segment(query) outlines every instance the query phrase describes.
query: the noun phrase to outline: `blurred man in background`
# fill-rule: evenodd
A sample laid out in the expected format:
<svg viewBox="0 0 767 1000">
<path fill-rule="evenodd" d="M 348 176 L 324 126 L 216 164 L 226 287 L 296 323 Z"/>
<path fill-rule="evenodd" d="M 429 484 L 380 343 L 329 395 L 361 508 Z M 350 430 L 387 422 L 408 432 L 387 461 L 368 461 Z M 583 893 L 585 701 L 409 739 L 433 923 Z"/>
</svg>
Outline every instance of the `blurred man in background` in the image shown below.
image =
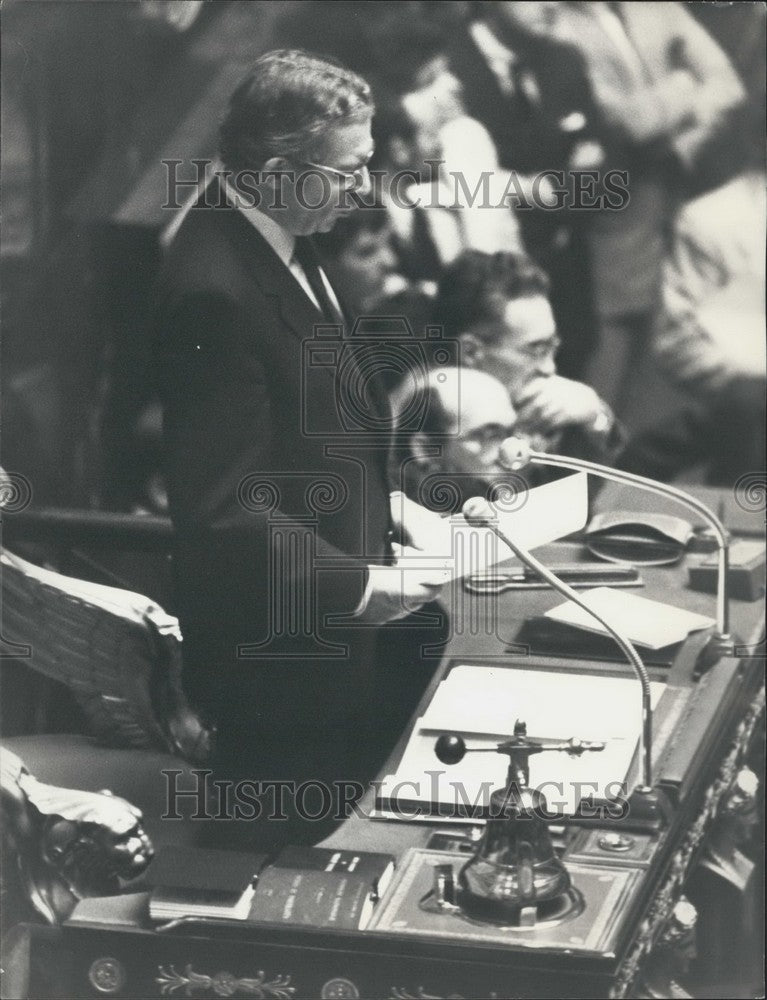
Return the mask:
<svg viewBox="0 0 767 1000">
<path fill-rule="evenodd" d="M 636 363 L 647 345 L 659 302 L 661 265 L 664 258 L 666 224 L 688 183 L 702 167 L 701 155 L 711 137 L 726 128 L 727 118 L 743 103 L 745 92 L 726 54 L 681 3 L 649 2 L 512 2 L 506 5 L 509 16 L 524 23 L 528 30 L 574 46 L 583 58 L 595 106 L 604 122 L 605 157 L 601 170 L 615 168 L 628 170 L 630 199 L 623 210 L 594 212 L 588 232 L 599 336 L 587 377 L 614 409 L 623 404 Z"/>
<path fill-rule="evenodd" d="M 611 410 L 589 385 L 557 375 L 556 358 L 559 343 L 554 316 L 548 298 L 548 278 L 535 263 L 523 255 L 504 253 L 490 255 L 472 251 L 461 256 L 445 273 L 437 297 L 434 319 L 462 344 L 462 364 L 491 373 L 506 386 L 517 414 L 517 431 L 528 437 L 537 450 L 560 452 L 599 461 L 611 461 L 620 444 L 621 435 Z"/>
</svg>

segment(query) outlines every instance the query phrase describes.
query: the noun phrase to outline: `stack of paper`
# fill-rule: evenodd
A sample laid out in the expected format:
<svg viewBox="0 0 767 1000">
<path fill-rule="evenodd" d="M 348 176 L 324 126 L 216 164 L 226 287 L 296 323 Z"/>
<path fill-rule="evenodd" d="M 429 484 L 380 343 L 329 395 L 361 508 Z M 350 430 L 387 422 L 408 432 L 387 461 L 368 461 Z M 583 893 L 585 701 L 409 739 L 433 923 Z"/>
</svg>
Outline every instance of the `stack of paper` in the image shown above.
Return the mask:
<svg viewBox="0 0 767 1000">
<path fill-rule="evenodd" d="M 379 789 L 378 802 L 382 811 L 396 813 L 398 803 L 405 815 L 419 811 L 425 816 L 437 812 L 444 816 L 470 813 L 472 805 L 488 805 L 491 790 L 504 786 L 509 758 L 497 753 L 467 753 L 462 762 L 450 766 L 440 763 L 434 751 L 436 739 L 444 732 L 463 735 L 468 748 L 489 748 L 512 734 L 516 720 L 526 721 L 529 737 L 558 741 L 573 738 L 606 742 L 605 750 L 574 757 L 564 753 L 543 753 L 530 758 L 530 784 L 545 794 L 550 812 L 572 815 L 582 797 L 603 801 L 618 799 L 632 789 L 628 773 L 641 730 L 641 700 L 639 683 L 635 678 L 580 674 L 487 665 L 461 665 L 453 668 L 437 689 L 431 703 L 415 727 L 395 775 L 388 776 Z M 665 684 L 651 684 L 653 704 L 657 704 Z"/>
<path fill-rule="evenodd" d="M 585 604 L 592 608 L 620 634 L 626 636 L 633 643 L 655 650 L 681 642 L 692 632 L 715 625 L 714 619 L 683 609 L 607 587 L 599 587 L 584 592 L 580 595 Z M 568 601 L 546 612 L 545 616 L 555 621 L 588 631 L 608 635 L 608 630 L 585 610 L 572 602 Z"/>
</svg>

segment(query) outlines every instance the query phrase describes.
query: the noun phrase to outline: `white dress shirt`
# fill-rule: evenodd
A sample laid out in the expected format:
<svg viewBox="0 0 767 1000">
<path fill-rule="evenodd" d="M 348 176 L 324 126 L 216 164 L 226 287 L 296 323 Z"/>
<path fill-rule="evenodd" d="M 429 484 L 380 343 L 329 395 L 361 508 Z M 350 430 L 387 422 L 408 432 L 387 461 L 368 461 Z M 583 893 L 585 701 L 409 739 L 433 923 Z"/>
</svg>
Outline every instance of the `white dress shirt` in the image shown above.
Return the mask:
<svg viewBox="0 0 767 1000">
<path fill-rule="evenodd" d="M 314 306 L 322 313 L 321 307 L 300 262 L 294 256 L 296 237 L 281 226 L 270 216 L 253 205 L 243 204 L 243 198 L 226 180 L 224 184 L 228 202 L 245 216 L 264 238 L 284 265 L 288 268 Z M 323 269 L 319 266 L 319 272 L 331 302 L 340 315 L 344 315 L 338 299 Z"/>
</svg>

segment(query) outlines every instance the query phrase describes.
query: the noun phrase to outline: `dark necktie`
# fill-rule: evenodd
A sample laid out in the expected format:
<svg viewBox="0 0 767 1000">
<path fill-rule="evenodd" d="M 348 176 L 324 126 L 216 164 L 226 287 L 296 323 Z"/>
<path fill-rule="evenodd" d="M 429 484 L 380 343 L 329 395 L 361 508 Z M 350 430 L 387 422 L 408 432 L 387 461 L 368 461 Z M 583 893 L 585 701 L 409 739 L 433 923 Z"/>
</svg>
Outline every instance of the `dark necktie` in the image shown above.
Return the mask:
<svg viewBox="0 0 767 1000">
<path fill-rule="evenodd" d="M 367 430 L 374 429 L 381 413 L 387 413 L 386 404 L 383 402 L 375 365 L 369 366 L 366 375 L 362 375 L 357 360 L 358 354 L 366 348 L 366 344 L 355 339 L 353 332 L 342 352 L 342 363 L 336 371 L 336 391 L 344 394 L 350 406 L 351 420 L 361 419 L 360 428 Z M 332 325 L 346 326 L 345 318 L 331 299 L 321 273 L 315 249 L 311 241 L 305 237 L 297 237 L 293 256 L 300 264 L 325 318 Z M 362 400 L 356 399 L 355 393 L 360 385 L 367 387 L 367 393 Z M 381 451 L 382 462 L 385 453 Z M 375 352 L 375 341 L 372 348 Z"/>
<path fill-rule="evenodd" d="M 321 272 L 314 248 L 310 240 L 306 237 L 297 237 L 295 243 L 294 256 L 301 266 L 318 303 L 325 319 L 332 324 L 344 324 L 344 316 L 337 306 L 333 302 L 329 294 Z"/>
<path fill-rule="evenodd" d="M 443 269 L 430 229 L 425 209 L 420 205 L 415 205 L 412 209 L 412 228 L 411 237 L 413 261 L 410 269 L 413 279 L 438 280 Z"/>
</svg>

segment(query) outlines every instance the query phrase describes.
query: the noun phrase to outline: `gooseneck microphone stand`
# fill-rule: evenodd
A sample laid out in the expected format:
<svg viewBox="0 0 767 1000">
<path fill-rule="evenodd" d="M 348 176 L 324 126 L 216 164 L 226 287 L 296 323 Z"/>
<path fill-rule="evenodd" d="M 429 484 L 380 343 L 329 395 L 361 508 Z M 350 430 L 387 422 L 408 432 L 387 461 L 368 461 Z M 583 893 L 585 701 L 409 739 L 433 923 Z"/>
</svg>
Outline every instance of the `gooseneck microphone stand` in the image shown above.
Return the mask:
<svg viewBox="0 0 767 1000">
<path fill-rule="evenodd" d="M 649 795 L 652 789 L 652 714 L 650 680 L 647 670 L 637 651 L 629 639 L 620 634 L 609 622 L 589 606 L 576 592 L 529 552 L 520 546 L 501 530 L 497 522 L 497 517 L 489 503 L 482 496 L 468 499 L 463 507 L 463 514 L 469 524 L 489 529 L 526 565 L 566 598 L 574 602 L 602 625 L 614 639 L 633 668 L 641 687 L 642 721 L 639 745 L 641 769 L 641 783 L 635 791 L 642 795 Z"/>
<path fill-rule="evenodd" d="M 613 482 L 630 485 L 646 491 L 672 499 L 699 515 L 711 529 L 717 541 L 718 565 L 716 607 L 716 629 L 699 654 L 696 672 L 698 676 L 717 663 L 722 657 L 735 655 L 735 639 L 730 632 L 728 582 L 729 552 L 729 540 L 727 531 L 721 522 L 707 506 L 688 493 L 675 487 L 636 474 L 614 469 L 591 461 L 555 454 L 543 453 L 532 450 L 526 440 L 510 436 L 501 447 L 500 463 L 510 471 L 518 472 L 530 463 L 587 472 Z"/>
</svg>

